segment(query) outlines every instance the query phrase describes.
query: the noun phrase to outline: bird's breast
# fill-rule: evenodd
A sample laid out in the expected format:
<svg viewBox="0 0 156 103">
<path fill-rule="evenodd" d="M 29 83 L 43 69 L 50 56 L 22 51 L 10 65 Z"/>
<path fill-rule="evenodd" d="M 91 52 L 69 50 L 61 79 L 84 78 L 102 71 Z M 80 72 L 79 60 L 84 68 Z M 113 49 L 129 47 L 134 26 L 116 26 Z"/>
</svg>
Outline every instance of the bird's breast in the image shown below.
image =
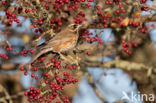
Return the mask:
<svg viewBox="0 0 156 103">
<path fill-rule="evenodd" d="M 72 35 L 70 40 L 62 42 L 61 44 L 56 45 L 56 47 L 54 49 L 57 51 L 62 51 L 60 52 L 65 51 L 66 51 L 74 47 L 77 41 L 77 35 Z"/>
</svg>

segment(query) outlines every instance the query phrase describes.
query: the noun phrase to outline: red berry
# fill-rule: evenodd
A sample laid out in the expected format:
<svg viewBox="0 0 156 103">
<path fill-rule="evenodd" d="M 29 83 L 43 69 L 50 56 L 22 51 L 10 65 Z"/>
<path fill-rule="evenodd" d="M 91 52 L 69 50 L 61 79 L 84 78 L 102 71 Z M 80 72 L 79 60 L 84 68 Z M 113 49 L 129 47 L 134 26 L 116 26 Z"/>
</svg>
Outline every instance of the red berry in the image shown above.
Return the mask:
<svg viewBox="0 0 156 103">
<path fill-rule="evenodd" d="M 121 4 L 119 4 L 120 9 L 122 7 L 124 6 Z"/>
<path fill-rule="evenodd" d="M 125 13 L 125 9 L 121 9 L 121 12 L 124 13 Z"/>
<path fill-rule="evenodd" d="M 25 77 L 27 74 L 28 76 L 28 72 L 24 72 Z"/>
<path fill-rule="evenodd" d="M 120 10 L 118 9 L 117 8 L 116 13 L 120 13 Z"/>
<path fill-rule="evenodd" d="M 56 62 L 56 60 L 54 59 L 51 60 L 52 62 Z"/>
<path fill-rule="evenodd" d="M 62 61 L 57 61 L 58 64 L 62 63 L 60 62 Z"/>
<path fill-rule="evenodd" d="M 28 94 L 28 92 L 25 92 L 24 95 L 27 96 Z"/>
<path fill-rule="evenodd" d="M 135 48 L 136 47 L 139 45 L 135 43 L 133 44 Z"/>
<path fill-rule="evenodd" d="M 59 69 L 62 67 L 59 65 L 56 67 Z"/>
<path fill-rule="evenodd" d="M 122 45 L 124 48 L 128 46 L 125 44 Z"/>
<path fill-rule="evenodd" d="M 38 76 L 35 76 L 36 81 L 38 78 Z"/>
<path fill-rule="evenodd" d="M 123 45 L 125 42 L 125 40 L 122 40 Z"/>
<path fill-rule="evenodd" d="M 89 52 L 87 52 L 87 55 L 90 56 L 92 54 Z"/>
<path fill-rule="evenodd" d="M 24 71 L 24 67 L 23 66 L 19 69 L 22 71 Z"/>
<path fill-rule="evenodd" d="M 75 69 L 76 69 L 76 65 L 73 65 L 72 68 Z"/>
<path fill-rule="evenodd" d="M 68 65 L 68 69 L 71 69 L 71 65 Z"/>
<path fill-rule="evenodd" d="M 45 83 L 48 84 L 48 80 L 45 80 Z"/>
<path fill-rule="evenodd" d="M 35 73 L 32 73 L 31 76 L 32 78 L 35 77 Z"/>
<path fill-rule="evenodd" d="M 2 1 L 2 4 L 6 4 L 6 1 Z"/>
<path fill-rule="evenodd" d="M 92 5 L 89 3 L 86 5 L 89 7 Z"/>
</svg>

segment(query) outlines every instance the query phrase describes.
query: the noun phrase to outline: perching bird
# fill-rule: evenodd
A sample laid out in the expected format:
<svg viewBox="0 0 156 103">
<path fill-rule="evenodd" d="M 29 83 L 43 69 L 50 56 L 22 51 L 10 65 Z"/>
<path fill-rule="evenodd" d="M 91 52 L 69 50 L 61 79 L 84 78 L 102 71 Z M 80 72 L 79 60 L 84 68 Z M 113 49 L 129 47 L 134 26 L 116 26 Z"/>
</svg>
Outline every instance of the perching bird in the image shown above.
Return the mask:
<svg viewBox="0 0 156 103">
<path fill-rule="evenodd" d="M 32 64 L 37 58 L 46 53 L 51 51 L 54 52 L 59 53 L 67 51 L 75 47 L 76 44 L 79 36 L 78 32 L 78 28 L 81 26 L 79 24 L 77 28 L 72 27 L 75 25 L 73 25 L 68 27 L 67 27 L 53 37 L 52 39 L 45 43 L 46 44 L 37 51 L 40 52 L 36 55 L 35 56 L 31 61 Z"/>
</svg>

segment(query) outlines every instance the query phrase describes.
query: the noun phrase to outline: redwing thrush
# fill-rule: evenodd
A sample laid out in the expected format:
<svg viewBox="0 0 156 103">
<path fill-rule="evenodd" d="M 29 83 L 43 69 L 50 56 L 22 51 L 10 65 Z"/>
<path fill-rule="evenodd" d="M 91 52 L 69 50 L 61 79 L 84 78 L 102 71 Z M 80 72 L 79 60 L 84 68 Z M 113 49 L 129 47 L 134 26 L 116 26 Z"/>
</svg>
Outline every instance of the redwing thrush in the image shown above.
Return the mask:
<svg viewBox="0 0 156 103">
<path fill-rule="evenodd" d="M 59 33 L 55 35 L 52 39 L 45 43 L 45 44 L 46 45 L 39 49 L 41 50 L 37 51 L 39 52 L 31 61 L 31 63 L 35 61 L 37 58 L 46 53 L 51 51 L 54 52 L 59 53 L 67 51 L 75 47 L 76 44 L 79 36 L 78 33 L 78 31 L 77 32 L 74 30 L 78 30 L 78 28 L 79 27 L 81 26 L 79 26 L 75 29 L 70 27 L 68 27 L 64 29 Z"/>
</svg>

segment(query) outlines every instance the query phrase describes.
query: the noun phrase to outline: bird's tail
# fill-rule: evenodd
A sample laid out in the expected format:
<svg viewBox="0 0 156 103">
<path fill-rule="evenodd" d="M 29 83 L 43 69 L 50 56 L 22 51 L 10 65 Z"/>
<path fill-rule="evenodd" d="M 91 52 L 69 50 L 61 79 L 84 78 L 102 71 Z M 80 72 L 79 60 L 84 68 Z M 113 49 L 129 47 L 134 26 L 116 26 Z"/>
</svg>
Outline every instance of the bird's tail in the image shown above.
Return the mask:
<svg viewBox="0 0 156 103">
<path fill-rule="evenodd" d="M 32 63 L 37 59 L 44 54 L 46 54 L 48 52 L 53 50 L 53 48 L 44 48 L 44 49 L 40 47 L 37 47 L 35 51 L 34 56 L 32 58 L 31 63 Z"/>
</svg>

